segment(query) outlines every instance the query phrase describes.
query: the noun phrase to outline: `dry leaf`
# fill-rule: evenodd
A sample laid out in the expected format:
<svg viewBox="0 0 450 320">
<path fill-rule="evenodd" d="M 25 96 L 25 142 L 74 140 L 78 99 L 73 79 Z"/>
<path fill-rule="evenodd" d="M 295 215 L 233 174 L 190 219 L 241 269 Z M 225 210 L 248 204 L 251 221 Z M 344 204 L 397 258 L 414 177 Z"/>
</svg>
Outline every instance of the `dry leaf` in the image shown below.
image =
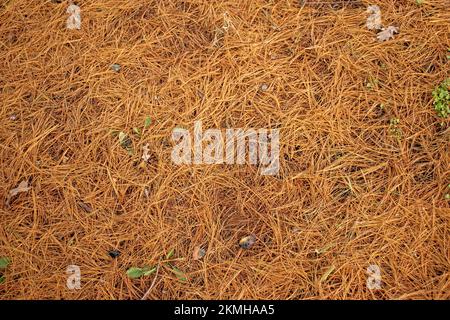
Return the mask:
<svg viewBox="0 0 450 320">
<path fill-rule="evenodd" d="M 148 162 L 149 158 L 150 160 L 149 149 L 149 145 L 147 142 L 147 144 L 143 146 L 143 153 L 142 158 L 144 162 Z"/>
<path fill-rule="evenodd" d="M 25 180 L 21 182 L 20 182 L 18 186 L 9 191 L 8 198 L 7 196 L 6 202 L 6 206 L 9 206 L 11 199 L 19 193 L 22 192 L 26 192 L 32 188 L 28 186 L 28 182 L 29 181 Z"/>
<path fill-rule="evenodd" d="M 67 12 L 70 16 L 68 17 L 66 25 L 67 29 L 72 29 L 70 30 L 77 29 L 81 29 L 81 11 L 80 7 L 74 4 L 72 4 L 67 8 Z"/>
<path fill-rule="evenodd" d="M 92 211 L 92 206 L 81 201 L 77 201 L 77 203 L 82 209 L 88 213 L 91 213 Z"/>
<path fill-rule="evenodd" d="M 146 162 L 145 161 L 141 161 L 138 166 L 138 168 L 143 169 L 145 169 L 146 165 Z"/>
<path fill-rule="evenodd" d="M 61 162 L 64 164 L 68 162 L 67 161 L 70 159 L 66 156 L 64 154 L 61 158 Z"/>
<path fill-rule="evenodd" d="M 383 30 L 377 34 L 377 40 L 381 42 L 386 41 L 392 38 L 393 38 L 395 33 L 398 33 L 398 28 L 393 26 L 389 26 L 389 27 L 381 29 Z"/>
<path fill-rule="evenodd" d="M 235 29 L 233 24 L 227 12 L 226 11 L 223 15 L 223 24 L 221 28 L 217 28 L 215 31 L 214 40 L 213 38 L 212 46 L 216 46 L 223 38 L 230 28 Z"/>
<path fill-rule="evenodd" d="M 370 30 L 379 30 L 382 28 L 381 11 L 378 5 L 372 5 L 367 8 L 367 13 L 369 13 L 370 14 L 366 22 L 366 27 Z"/>
<path fill-rule="evenodd" d="M 194 248 L 193 255 L 193 259 L 195 260 L 199 260 L 203 258 L 205 256 L 206 252 L 206 251 L 199 246 L 197 246 Z"/>
<path fill-rule="evenodd" d="M 264 83 L 260 86 L 260 90 L 264 92 L 268 90 L 269 86 L 265 83 Z"/>
<path fill-rule="evenodd" d="M 150 189 L 147 187 L 145 187 L 144 190 L 144 194 L 146 198 L 149 198 L 150 196 Z"/>
</svg>

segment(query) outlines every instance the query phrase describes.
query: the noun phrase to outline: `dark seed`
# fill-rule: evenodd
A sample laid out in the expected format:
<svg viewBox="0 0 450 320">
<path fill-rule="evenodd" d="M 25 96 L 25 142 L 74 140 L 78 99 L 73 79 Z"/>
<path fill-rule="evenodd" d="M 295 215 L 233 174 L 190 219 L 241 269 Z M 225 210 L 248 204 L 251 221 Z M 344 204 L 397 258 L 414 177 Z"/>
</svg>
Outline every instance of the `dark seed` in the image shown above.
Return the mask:
<svg viewBox="0 0 450 320">
<path fill-rule="evenodd" d="M 110 250 L 108 253 L 111 258 L 116 258 L 120 255 L 120 251 L 116 250 Z"/>
</svg>

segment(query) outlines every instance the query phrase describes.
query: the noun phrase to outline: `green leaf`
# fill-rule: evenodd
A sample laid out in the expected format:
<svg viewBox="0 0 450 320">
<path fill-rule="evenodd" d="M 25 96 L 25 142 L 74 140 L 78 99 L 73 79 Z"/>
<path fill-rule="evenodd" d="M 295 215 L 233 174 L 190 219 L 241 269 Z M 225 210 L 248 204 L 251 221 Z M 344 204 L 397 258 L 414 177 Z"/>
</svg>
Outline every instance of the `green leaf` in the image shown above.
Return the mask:
<svg viewBox="0 0 450 320">
<path fill-rule="evenodd" d="M 132 267 L 128 269 L 126 273 L 129 278 L 134 279 L 140 278 L 140 277 L 144 275 L 145 271 L 141 268 L 136 267 Z"/>
<path fill-rule="evenodd" d="M 10 259 L 6 257 L 2 257 L 1 259 L 0 257 L 0 269 L 3 269 L 7 267 L 10 263 Z"/>
<path fill-rule="evenodd" d="M 134 153 L 134 152 L 131 139 L 130 138 L 127 134 L 121 131 L 118 134 L 119 143 L 123 149 L 127 150 L 127 151 L 129 155 L 133 155 Z"/>
<path fill-rule="evenodd" d="M 450 112 L 450 95 L 449 91 L 450 83 L 450 78 L 448 78 L 445 80 L 438 86 L 433 90 L 432 94 L 434 101 L 434 108 L 438 116 L 442 118 L 446 118 L 449 116 Z"/>
<path fill-rule="evenodd" d="M 135 127 L 134 126 L 133 131 L 134 133 L 139 136 L 141 135 L 141 132 L 139 128 Z"/>
<path fill-rule="evenodd" d="M 151 124 L 151 119 L 148 115 L 145 119 L 144 126 L 144 128 L 148 128 Z"/>
<path fill-rule="evenodd" d="M 5 276 L 1 275 L 3 276 L 0 276 L 0 284 L 4 283 L 5 281 Z"/>
<path fill-rule="evenodd" d="M 147 267 L 148 268 L 144 268 L 145 271 L 143 275 L 146 276 L 148 276 L 156 272 L 157 268 L 155 267 L 151 268 Z"/>
<path fill-rule="evenodd" d="M 183 272 L 174 266 L 172 266 L 172 271 L 180 281 L 187 281 L 186 277 L 184 273 L 185 272 Z"/>
<path fill-rule="evenodd" d="M 172 249 L 166 256 L 166 260 L 167 260 L 173 257 L 175 252 L 175 249 Z"/>
</svg>

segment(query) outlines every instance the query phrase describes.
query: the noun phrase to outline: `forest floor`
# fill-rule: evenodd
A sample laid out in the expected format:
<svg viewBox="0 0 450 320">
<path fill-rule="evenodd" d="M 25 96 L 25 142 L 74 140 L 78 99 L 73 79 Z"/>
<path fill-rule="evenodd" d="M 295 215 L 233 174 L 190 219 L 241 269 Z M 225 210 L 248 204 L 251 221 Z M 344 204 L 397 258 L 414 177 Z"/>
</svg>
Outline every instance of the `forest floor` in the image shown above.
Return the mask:
<svg viewBox="0 0 450 320">
<path fill-rule="evenodd" d="M 1 299 L 298 299 L 450 299 L 450 213 L 449 118 L 436 115 L 432 92 L 450 76 L 450 13 L 448 0 L 355 1 L 233 0 L 148 0 L 77 0 L 81 15 L 81 29 L 67 29 L 69 1 L 1 0 L 0 5 L 0 197 Z M 175 164 L 172 160 L 174 127 L 191 131 L 200 119 L 204 130 L 212 128 L 279 129 L 279 172 L 275 175 L 262 175 L 258 164 Z M 366 26 L 368 5 L 379 5 L 383 27 L 395 26 L 398 31 L 382 41 Z M 254 234 L 254 244 L 242 249 L 238 241 Z"/>
</svg>

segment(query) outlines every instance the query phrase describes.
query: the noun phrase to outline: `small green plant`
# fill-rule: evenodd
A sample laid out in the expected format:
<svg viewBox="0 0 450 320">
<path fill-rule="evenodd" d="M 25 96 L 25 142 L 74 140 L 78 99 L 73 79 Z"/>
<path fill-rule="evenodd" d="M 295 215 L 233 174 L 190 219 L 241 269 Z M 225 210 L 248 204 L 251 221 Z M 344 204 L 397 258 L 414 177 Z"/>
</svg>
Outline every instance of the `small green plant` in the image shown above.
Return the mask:
<svg viewBox="0 0 450 320">
<path fill-rule="evenodd" d="M 129 155 L 134 155 L 135 152 L 133 148 L 133 144 L 131 138 L 126 132 L 115 130 L 111 130 L 110 132 L 113 137 L 117 137 L 119 142 L 119 145 L 128 152 Z M 144 120 L 144 124 L 143 129 L 137 127 L 133 127 L 132 131 L 137 137 L 141 138 L 143 130 L 148 128 L 151 124 L 152 123 L 151 119 L 148 115 Z"/>
<path fill-rule="evenodd" d="M 158 270 L 159 266 L 160 265 L 152 267 L 146 266 L 145 266 L 141 268 L 139 267 L 130 267 L 127 271 L 126 273 L 129 278 L 133 279 L 137 279 L 143 276 L 148 276 L 154 273 Z M 186 274 L 168 261 L 166 260 L 171 260 L 175 253 L 175 252 L 174 248 L 167 253 L 165 258 L 166 262 L 165 263 L 165 267 L 169 269 L 179 280 L 184 282 L 187 281 Z"/>
<path fill-rule="evenodd" d="M 371 76 L 366 80 L 366 84 L 365 85 L 368 90 L 373 90 L 378 88 L 380 81 L 378 79 Z"/>
<path fill-rule="evenodd" d="M 186 277 L 184 273 L 185 272 L 183 272 L 174 266 L 171 266 L 169 263 L 169 265 L 171 268 L 171 270 L 176 276 L 179 280 L 184 282 L 187 281 Z"/>
<path fill-rule="evenodd" d="M 5 269 L 10 263 L 10 259 L 6 257 L 2 257 L 1 259 L 0 257 L 0 269 Z"/>
<path fill-rule="evenodd" d="M 167 254 L 166 256 L 166 260 L 167 260 L 171 259 L 174 255 L 175 251 L 175 249 L 171 249 Z"/>
<path fill-rule="evenodd" d="M 139 128 L 135 127 L 134 126 L 133 131 L 138 137 L 141 137 L 142 132 L 141 131 Z"/>
<path fill-rule="evenodd" d="M 6 257 L 2 257 L 1 259 L 0 257 L 0 270 L 2 269 L 6 269 L 9 264 L 10 264 L 10 259 Z M 0 284 L 4 282 L 5 281 L 5 277 L 4 275 L 0 275 Z"/>
<path fill-rule="evenodd" d="M 434 108 L 438 116 L 439 117 L 443 118 L 447 118 L 450 114 L 450 95 L 449 91 L 450 83 L 450 78 L 448 78 L 442 82 L 438 87 L 436 87 L 432 94 L 434 101 Z"/>
<path fill-rule="evenodd" d="M 179 280 L 184 282 L 187 281 L 185 274 L 185 273 L 169 262 L 167 262 L 166 265 L 166 267 L 168 267 L 170 271 L 174 273 L 175 275 Z M 175 253 L 175 249 L 173 249 L 169 251 L 166 256 L 166 260 L 170 260 L 174 255 Z"/>
<path fill-rule="evenodd" d="M 144 128 L 148 128 L 151 124 L 151 122 L 152 122 L 150 117 L 148 115 L 145 119 L 144 124 Z"/>
<path fill-rule="evenodd" d="M 146 266 L 142 268 L 136 267 L 132 267 L 127 270 L 127 276 L 132 279 L 136 279 L 141 277 L 144 276 L 148 276 L 156 272 L 157 268 L 156 267 L 152 267 Z"/>
<path fill-rule="evenodd" d="M 127 150 L 128 154 L 133 155 L 134 153 L 134 151 L 131 139 L 130 138 L 127 134 L 121 131 L 118 133 L 118 137 L 119 143 L 123 149 Z"/>
<path fill-rule="evenodd" d="M 389 124 L 390 124 L 389 129 L 390 134 L 398 139 L 399 139 L 402 137 L 402 133 L 401 128 L 398 127 L 400 120 L 397 118 L 391 118 Z"/>
<path fill-rule="evenodd" d="M 147 116 L 144 121 L 144 129 L 147 129 L 151 124 L 151 118 L 148 116 Z M 142 130 L 137 127 L 133 127 L 133 132 L 140 138 L 142 134 Z"/>
</svg>

